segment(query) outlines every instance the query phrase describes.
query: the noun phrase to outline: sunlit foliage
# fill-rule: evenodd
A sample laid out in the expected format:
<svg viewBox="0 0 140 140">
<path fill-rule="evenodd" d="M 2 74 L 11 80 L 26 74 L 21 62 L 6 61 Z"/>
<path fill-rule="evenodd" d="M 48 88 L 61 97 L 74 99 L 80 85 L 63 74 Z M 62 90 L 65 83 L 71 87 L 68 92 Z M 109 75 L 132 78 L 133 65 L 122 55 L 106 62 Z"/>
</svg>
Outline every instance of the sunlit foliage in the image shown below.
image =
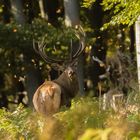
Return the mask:
<svg viewBox="0 0 140 140">
<path fill-rule="evenodd" d="M 35 112 L 33 112 L 29 109 L 24 108 L 21 104 L 15 111 L 11 112 L 2 109 L 0 111 L 0 139 L 4 139 L 4 140 L 8 139 L 12 140 L 19 139 L 26 140 L 24 139 L 35 140 L 64 140 L 92 140 L 93 138 L 97 140 L 113 140 L 117 138 L 117 140 L 128 139 L 140 139 L 139 131 L 140 115 L 139 116 L 140 105 L 139 103 L 140 99 L 137 93 L 132 93 L 134 98 L 133 101 L 126 101 L 125 106 L 120 107 L 117 112 L 116 112 L 110 108 L 103 110 L 100 106 L 98 99 L 89 97 L 85 98 L 78 98 L 73 100 L 71 108 L 63 108 L 56 114 L 51 117 L 47 117 L 41 116 Z"/>
<path fill-rule="evenodd" d="M 103 7 L 104 11 L 109 12 L 110 12 L 111 16 L 111 18 L 109 22 L 104 25 L 104 28 L 106 28 L 110 25 L 114 25 L 118 24 L 129 25 L 129 26 L 133 24 L 136 20 L 140 14 L 140 1 L 134 0 L 133 1 L 129 0 L 103 0 L 101 3 L 101 4 Z M 89 8 L 93 3 L 94 5 L 94 1 L 93 1 L 88 0 L 84 1 L 83 5 L 87 8 Z"/>
</svg>

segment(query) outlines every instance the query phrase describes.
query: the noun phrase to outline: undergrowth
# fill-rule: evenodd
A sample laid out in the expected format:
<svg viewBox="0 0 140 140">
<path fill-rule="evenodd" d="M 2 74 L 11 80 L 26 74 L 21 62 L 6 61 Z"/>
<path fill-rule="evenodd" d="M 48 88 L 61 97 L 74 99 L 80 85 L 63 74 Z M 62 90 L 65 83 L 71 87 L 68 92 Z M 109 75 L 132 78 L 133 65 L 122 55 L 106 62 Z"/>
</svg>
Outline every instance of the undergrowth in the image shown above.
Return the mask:
<svg viewBox="0 0 140 140">
<path fill-rule="evenodd" d="M 103 110 L 100 106 L 99 102 L 97 98 L 85 97 L 78 98 L 73 100 L 71 107 L 67 109 L 63 109 L 59 112 L 50 117 L 45 117 L 41 116 L 35 112 L 30 109 L 25 108 L 21 105 L 13 112 L 8 111 L 4 109 L 0 109 L 0 139 L 5 140 L 63 140 L 140 140 L 140 103 L 137 101 L 140 101 L 138 96 L 136 96 L 131 103 L 129 99 L 124 106 L 115 111 L 110 108 Z"/>
</svg>

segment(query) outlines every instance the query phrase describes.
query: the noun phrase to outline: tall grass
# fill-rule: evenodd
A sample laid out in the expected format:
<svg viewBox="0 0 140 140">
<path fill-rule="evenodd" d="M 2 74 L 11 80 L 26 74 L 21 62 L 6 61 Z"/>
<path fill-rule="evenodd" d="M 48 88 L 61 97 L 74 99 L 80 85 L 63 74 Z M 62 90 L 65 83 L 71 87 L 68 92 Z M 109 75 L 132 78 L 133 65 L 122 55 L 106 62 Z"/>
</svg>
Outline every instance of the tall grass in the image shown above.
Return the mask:
<svg viewBox="0 0 140 140">
<path fill-rule="evenodd" d="M 57 113 L 50 117 L 45 117 L 41 116 L 35 112 L 30 109 L 24 108 L 21 104 L 14 112 L 10 112 L 4 109 L 0 109 L 0 139 L 5 140 L 63 140 L 140 140 L 140 100 L 138 94 L 133 101 L 127 100 L 124 105 L 120 107 L 116 112 L 111 108 L 104 110 L 101 108 L 99 103 L 98 98 L 86 97 L 78 98 L 73 100 L 70 108 L 63 108 Z"/>
</svg>

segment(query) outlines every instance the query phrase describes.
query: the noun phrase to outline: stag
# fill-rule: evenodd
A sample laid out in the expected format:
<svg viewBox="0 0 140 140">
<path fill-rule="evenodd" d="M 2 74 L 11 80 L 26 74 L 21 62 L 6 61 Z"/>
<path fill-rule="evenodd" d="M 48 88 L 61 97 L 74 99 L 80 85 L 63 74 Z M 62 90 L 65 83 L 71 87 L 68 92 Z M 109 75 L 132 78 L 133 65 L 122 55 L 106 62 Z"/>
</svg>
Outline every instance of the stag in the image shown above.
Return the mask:
<svg viewBox="0 0 140 140">
<path fill-rule="evenodd" d="M 77 68 L 77 59 L 84 50 L 85 47 L 84 42 L 85 34 L 81 26 L 77 26 L 79 27 L 76 30 L 76 35 L 78 38 L 80 43 L 76 52 L 70 56 L 69 60 L 60 60 L 49 57 L 46 53 L 45 50 L 46 45 L 42 42 L 43 43 L 38 43 L 37 48 L 35 47 L 36 45 L 35 44 L 33 45 L 38 54 L 49 64 L 53 67 L 57 68 L 62 70 L 62 74 L 56 79 L 52 81 L 46 81 L 40 86 L 38 88 L 34 94 L 33 99 L 33 104 L 36 111 L 41 114 L 48 115 L 53 114 L 58 111 L 60 107 L 64 105 L 66 106 L 70 106 L 71 102 L 71 99 L 75 97 L 78 92 L 78 80 L 76 72 Z M 59 64 L 63 64 L 63 66 L 61 65 Z M 66 64 L 67 62 L 67 66 Z"/>
</svg>

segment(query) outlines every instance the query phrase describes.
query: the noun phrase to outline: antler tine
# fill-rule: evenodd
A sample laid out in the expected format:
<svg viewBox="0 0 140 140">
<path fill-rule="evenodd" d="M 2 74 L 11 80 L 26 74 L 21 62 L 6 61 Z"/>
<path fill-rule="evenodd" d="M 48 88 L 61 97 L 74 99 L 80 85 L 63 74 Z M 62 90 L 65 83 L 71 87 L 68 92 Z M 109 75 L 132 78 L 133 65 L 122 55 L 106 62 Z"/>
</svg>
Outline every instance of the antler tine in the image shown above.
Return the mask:
<svg viewBox="0 0 140 140">
<path fill-rule="evenodd" d="M 35 51 L 35 52 L 39 54 L 39 51 L 37 47 L 36 49 L 36 44 L 34 43 L 36 43 L 34 39 L 33 40 L 33 48 Z"/>
<path fill-rule="evenodd" d="M 45 46 L 45 43 L 43 42 L 44 38 L 42 38 L 41 42 L 37 42 L 37 50 L 36 47 L 34 47 L 36 52 L 42 57 L 45 62 L 50 63 L 51 63 L 51 61 L 46 60 L 43 54 L 42 53 L 42 47 Z"/>
<path fill-rule="evenodd" d="M 84 51 L 85 47 L 85 33 L 82 27 L 83 26 L 78 25 L 77 27 L 76 25 L 76 28 L 78 32 L 76 34 L 77 39 L 78 38 L 80 42 L 79 41 L 80 45 L 79 43 L 79 48 L 77 52 L 73 55 L 72 59 L 75 59 Z"/>
<path fill-rule="evenodd" d="M 83 37 L 85 37 L 85 33 L 81 25 L 76 25 L 75 29 L 76 27 L 76 31 L 78 31 L 77 35 L 76 33 L 77 38 L 81 39 L 81 35 Z"/>
<path fill-rule="evenodd" d="M 44 61 L 48 63 L 53 63 L 50 61 L 45 59 L 44 55 L 42 53 L 42 47 L 45 46 L 45 42 L 44 44 L 43 41 L 39 42 L 34 42 L 36 41 L 33 39 L 33 48 L 35 51 L 37 53 L 42 57 Z M 45 38 L 41 39 L 44 40 L 44 39 Z M 37 43 L 37 47 L 36 44 L 36 43 Z"/>
<path fill-rule="evenodd" d="M 57 60 L 47 56 L 46 52 L 45 51 L 46 45 L 44 43 L 44 46 L 43 44 L 41 48 L 42 54 L 46 60 L 47 60 L 53 63 L 63 63 L 65 61 L 63 60 L 58 60 L 60 59 Z"/>
</svg>

